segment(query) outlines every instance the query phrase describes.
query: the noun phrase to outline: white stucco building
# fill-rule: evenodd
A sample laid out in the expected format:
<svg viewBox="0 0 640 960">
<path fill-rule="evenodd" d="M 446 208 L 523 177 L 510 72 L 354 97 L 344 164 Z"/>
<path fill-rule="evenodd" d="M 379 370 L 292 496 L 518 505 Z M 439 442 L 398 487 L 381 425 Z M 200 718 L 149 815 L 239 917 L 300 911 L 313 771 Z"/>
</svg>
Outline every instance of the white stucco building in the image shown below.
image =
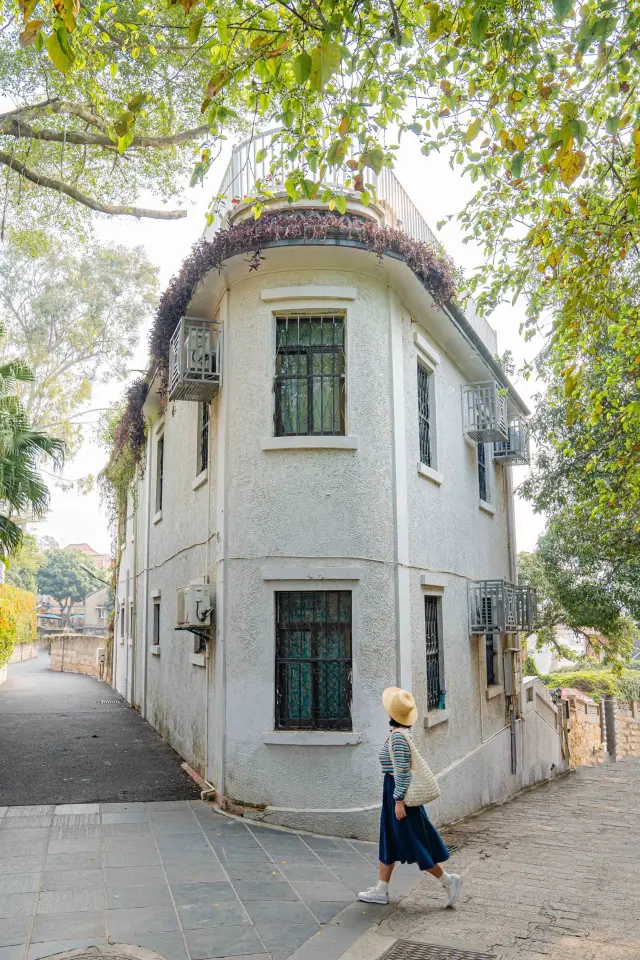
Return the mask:
<svg viewBox="0 0 640 960">
<path fill-rule="evenodd" d="M 546 699 L 539 712 L 533 694 L 523 708 L 518 622 L 532 617 L 530 592 L 514 589 L 516 552 L 509 459 L 523 454 L 518 429 L 528 411 L 494 360 L 497 338 L 486 322 L 449 302 L 440 308 L 402 254 L 377 255 L 347 237 L 295 238 L 283 233 L 260 245 L 260 269 L 252 269 L 246 251 L 227 257 L 221 269 L 193 270 L 194 286 L 181 312 L 188 318 L 178 329 L 167 403 L 155 368 L 150 367 L 144 412 L 148 428 L 145 470 L 130 503 L 120 559 L 114 656 L 114 685 L 224 797 L 244 805 L 247 815 L 303 829 L 364 837 L 376 836 L 381 787 L 378 753 L 389 727 L 379 699 L 384 688 L 396 684 L 413 690 L 424 718 L 413 735 L 440 779 L 443 797 L 431 812 L 440 821 L 453 820 L 559 769 L 560 745 Z M 378 200 L 366 208 L 350 193 L 348 212 L 435 244 L 430 231 L 394 177 L 386 170 L 378 184 Z M 197 611 L 204 612 L 208 584 L 214 624 L 197 635 L 175 627 L 188 616 L 176 590 L 203 585 Z M 243 198 L 252 168 L 259 142 L 236 151 L 223 190 Z M 228 222 L 233 225 L 252 215 L 248 204 L 231 205 Z M 322 206 L 308 200 L 294 206 L 303 218 Z M 277 191 L 270 211 L 292 209 Z M 509 422 L 510 441 L 497 446 Z"/>
</svg>

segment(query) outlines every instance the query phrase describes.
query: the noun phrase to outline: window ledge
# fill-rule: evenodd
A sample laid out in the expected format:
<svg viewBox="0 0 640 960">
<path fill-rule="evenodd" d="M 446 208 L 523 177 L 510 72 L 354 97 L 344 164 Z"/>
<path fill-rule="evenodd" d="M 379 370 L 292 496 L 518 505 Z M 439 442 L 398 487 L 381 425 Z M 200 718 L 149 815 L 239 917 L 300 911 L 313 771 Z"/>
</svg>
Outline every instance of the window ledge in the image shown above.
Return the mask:
<svg viewBox="0 0 640 960">
<path fill-rule="evenodd" d="M 488 514 L 492 516 L 495 515 L 496 511 L 495 507 L 491 504 L 486 501 L 479 499 L 479 509 Z"/>
<path fill-rule="evenodd" d="M 189 662 L 195 666 L 202 667 L 206 667 L 207 661 L 206 655 L 202 654 L 191 653 L 189 657 Z"/>
<path fill-rule="evenodd" d="M 164 511 L 161 510 L 157 511 L 153 518 L 153 523 L 156 524 L 163 520 L 163 512 Z"/>
<path fill-rule="evenodd" d="M 437 709 L 427 713 L 424 718 L 424 724 L 426 730 L 439 725 L 448 721 L 450 717 L 450 709 Z"/>
<path fill-rule="evenodd" d="M 150 647 L 150 652 L 152 656 L 160 656 L 161 652 L 159 645 L 155 645 Z"/>
<path fill-rule="evenodd" d="M 358 438 L 353 436 L 292 436 L 288 437 L 274 437 L 264 438 L 261 442 L 262 451 L 297 449 L 331 449 L 358 450 Z"/>
<path fill-rule="evenodd" d="M 486 691 L 486 696 L 487 700 L 492 699 L 502 694 L 504 687 L 500 684 L 495 684 L 488 687 Z"/>
<path fill-rule="evenodd" d="M 336 731 L 295 731 L 280 730 L 276 731 L 267 731 L 263 733 L 263 743 L 271 745 L 306 746 L 353 746 L 361 742 L 361 736 L 358 732 Z"/>
<path fill-rule="evenodd" d="M 444 478 L 442 474 L 421 462 L 418 462 L 417 469 L 419 475 L 431 481 L 435 484 L 439 486 L 443 483 Z"/>
<path fill-rule="evenodd" d="M 208 468 L 205 468 L 194 480 L 192 484 L 192 488 L 194 491 L 198 489 L 207 482 L 208 478 Z"/>
<path fill-rule="evenodd" d="M 125 540 L 121 543 L 120 548 L 121 553 L 123 551 L 124 551 L 127 545 L 126 540 Z"/>
</svg>

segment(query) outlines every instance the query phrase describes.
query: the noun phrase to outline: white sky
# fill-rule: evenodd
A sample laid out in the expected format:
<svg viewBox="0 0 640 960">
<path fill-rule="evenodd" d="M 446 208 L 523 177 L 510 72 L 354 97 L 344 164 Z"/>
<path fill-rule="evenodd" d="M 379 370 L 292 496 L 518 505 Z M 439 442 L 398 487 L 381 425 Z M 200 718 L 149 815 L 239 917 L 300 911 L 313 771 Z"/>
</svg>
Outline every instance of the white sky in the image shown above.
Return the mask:
<svg viewBox="0 0 640 960">
<path fill-rule="evenodd" d="M 216 193 L 230 154 L 229 145 L 212 169 L 203 189 L 189 191 L 189 214 L 186 220 L 171 222 L 105 218 L 97 223 L 97 232 L 101 240 L 130 245 L 144 245 L 151 261 L 160 268 L 160 283 L 163 290 L 203 230 L 208 197 Z M 404 142 L 395 171 L 413 201 L 434 230 L 437 221 L 460 210 L 474 190 L 470 181 L 451 169 L 443 157 L 422 157 L 415 139 Z M 63 545 L 72 542 L 87 542 L 100 552 L 110 551 L 110 537 L 105 516 L 100 507 L 97 490 L 83 497 L 54 487 L 51 498 L 51 510 L 46 520 L 37 525 L 36 534 L 54 536 Z M 524 315 L 522 306 L 519 302 L 515 308 L 504 304 L 488 319 L 498 334 L 499 353 L 511 349 L 518 367 L 538 350 L 534 340 L 526 344 L 517 331 Z M 482 259 L 478 249 L 462 243 L 462 234 L 453 220 L 439 235 L 457 265 L 469 272 Z M 543 518 L 534 515 L 528 503 L 516 498 L 516 521 L 518 549 L 531 550 L 543 528 Z M 98 473 L 107 458 L 103 451 L 87 438 L 80 453 L 65 469 L 63 477 L 74 478 Z M 87 409 L 104 406 L 122 394 L 123 383 L 98 386 Z M 145 368 L 147 355 L 146 343 L 151 317 L 147 317 L 143 325 L 139 347 L 131 368 Z M 529 406 L 537 389 L 535 382 L 516 378 L 516 388 Z M 527 467 L 515 467 L 514 485 L 521 483 L 527 473 Z M 153 198 L 145 198 L 145 204 L 151 205 Z M 94 420 L 96 415 L 88 415 L 86 420 Z"/>
</svg>

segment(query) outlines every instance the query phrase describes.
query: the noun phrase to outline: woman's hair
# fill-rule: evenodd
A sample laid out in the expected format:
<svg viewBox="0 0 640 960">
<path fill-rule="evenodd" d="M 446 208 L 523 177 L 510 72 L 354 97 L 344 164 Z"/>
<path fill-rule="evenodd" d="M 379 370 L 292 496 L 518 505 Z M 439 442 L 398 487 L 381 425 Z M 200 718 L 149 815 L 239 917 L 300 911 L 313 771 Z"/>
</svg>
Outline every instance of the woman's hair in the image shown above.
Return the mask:
<svg viewBox="0 0 640 960">
<path fill-rule="evenodd" d="M 411 725 L 405 725 L 401 724 L 392 718 L 390 718 L 389 723 L 390 726 L 395 728 L 406 729 L 411 729 Z"/>
</svg>

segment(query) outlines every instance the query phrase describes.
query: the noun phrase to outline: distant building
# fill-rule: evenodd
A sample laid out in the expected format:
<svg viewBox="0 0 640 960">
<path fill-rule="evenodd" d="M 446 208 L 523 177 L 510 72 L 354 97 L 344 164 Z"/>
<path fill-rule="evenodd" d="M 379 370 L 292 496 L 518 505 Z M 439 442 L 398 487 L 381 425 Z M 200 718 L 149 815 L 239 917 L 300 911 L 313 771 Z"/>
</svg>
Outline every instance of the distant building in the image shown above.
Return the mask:
<svg viewBox="0 0 640 960">
<path fill-rule="evenodd" d="M 90 594 L 85 598 L 84 607 L 84 622 L 83 624 L 84 632 L 88 634 L 103 635 L 106 631 L 108 619 L 108 613 L 107 606 L 110 587 L 104 586 Z"/>
<path fill-rule="evenodd" d="M 98 569 L 109 569 L 112 565 L 113 561 L 110 555 L 99 553 L 86 543 L 73 543 L 67 545 L 64 549 L 68 551 L 73 551 L 83 553 L 87 558 L 91 560 Z"/>
</svg>

